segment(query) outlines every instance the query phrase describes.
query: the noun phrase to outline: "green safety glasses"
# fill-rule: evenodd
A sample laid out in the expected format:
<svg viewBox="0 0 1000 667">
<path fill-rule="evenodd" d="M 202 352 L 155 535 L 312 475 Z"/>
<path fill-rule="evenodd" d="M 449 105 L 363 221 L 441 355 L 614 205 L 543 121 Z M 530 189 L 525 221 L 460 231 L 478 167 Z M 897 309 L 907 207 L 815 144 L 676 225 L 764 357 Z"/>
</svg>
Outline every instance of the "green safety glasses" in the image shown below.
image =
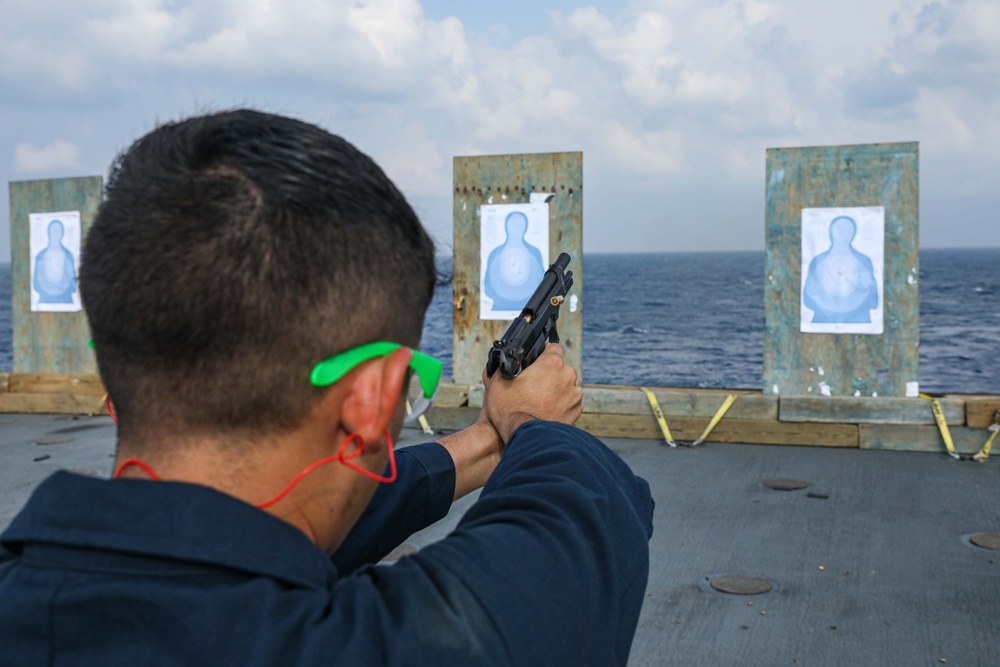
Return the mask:
<svg viewBox="0 0 1000 667">
<path fill-rule="evenodd" d="M 417 350 L 412 350 L 413 356 L 409 364 L 411 370 L 407 383 L 407 396 L 408 408 L 405 420 L 407 423 L 418 419 L 430 406 L 436 394 L 440 382 L 443 366 L 442 362 Z M 366 361 L 387 355 L 402 347 L 402 344 L 387 342 L 374 342 L 350 349 L 320 362 L 312 369 L 310 381 L 312 385 L 319 387 L 330 386 L 342 378 L 351 370 Z"/>
</svg>

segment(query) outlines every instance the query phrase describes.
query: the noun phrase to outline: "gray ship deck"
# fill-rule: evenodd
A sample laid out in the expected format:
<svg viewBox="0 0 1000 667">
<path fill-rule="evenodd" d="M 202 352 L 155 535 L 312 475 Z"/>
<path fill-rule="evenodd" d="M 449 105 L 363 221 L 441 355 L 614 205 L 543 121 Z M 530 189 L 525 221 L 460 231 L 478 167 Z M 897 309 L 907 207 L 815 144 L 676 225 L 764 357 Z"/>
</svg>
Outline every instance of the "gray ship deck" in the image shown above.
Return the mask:
<svg viewBox="0 0 1000 667">
<path fill-rule="evenodd" d="M 995 458 L 984 464 L 956 461 L 942 454 L 713 443 L 694 449 L 670 449 L 652 440 L 605 439 L 652 487 L 657 506 L 648 592 L 631 656 L 630 665 L 762 665 L 933 665 L 1000 666 L 1000 553 L 969 545 L 968 534 L 1000 532 L 1000 465 Z M 0 414 L 0 527 L 6 526 L 38 482 L 60 467 L 103 476 L 109 473 L 115 433 L 110 418 Z M 729 573 L 759 575 L 774 582 L 771 592 L 751 597 L 714 592 L 707 579 Z M 445 535 L 473 498 L 457 502 L 448 518 L 409 540 L 417 548 Z M 776 491 L 763 486 L 764 479 L 793 478 L 810 484 L 800 491 Z M 408 429 L 401 440 L 403 445 L 422 441 L 422 434 Z"/>
</svg>

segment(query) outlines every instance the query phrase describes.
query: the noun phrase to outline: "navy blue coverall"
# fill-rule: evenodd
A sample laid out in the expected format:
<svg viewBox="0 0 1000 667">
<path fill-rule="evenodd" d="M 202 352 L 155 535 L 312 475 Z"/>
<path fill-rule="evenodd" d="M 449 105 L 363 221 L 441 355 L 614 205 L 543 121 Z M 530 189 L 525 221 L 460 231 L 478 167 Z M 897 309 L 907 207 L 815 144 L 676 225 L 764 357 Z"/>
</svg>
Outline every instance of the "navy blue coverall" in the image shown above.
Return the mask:
<svg viewBox="0 0 1000 667">
<path fill-rule="evenodd" d="M 0 666 L 301 665 L 625 665 L 645 592 L 653 508 L 649 486 L 598 440 L 574 427 L 536 420 L 521 426 L 509 440 L 501 461 L 478 498 L 450 536 L 388 566 L 372 565 L 411 534 L 445 516 L 452 501 L 456 473 L 449 453 L 436 443 L 404 448 L 398 452 L 399 481 L 382 488 L 332 560 L 296 528 L 245 503 L 204 486 L 130 479 L 100 480 L 60 471 L 43 482 L 0 539 L 0 634 Z"/>
</svg>

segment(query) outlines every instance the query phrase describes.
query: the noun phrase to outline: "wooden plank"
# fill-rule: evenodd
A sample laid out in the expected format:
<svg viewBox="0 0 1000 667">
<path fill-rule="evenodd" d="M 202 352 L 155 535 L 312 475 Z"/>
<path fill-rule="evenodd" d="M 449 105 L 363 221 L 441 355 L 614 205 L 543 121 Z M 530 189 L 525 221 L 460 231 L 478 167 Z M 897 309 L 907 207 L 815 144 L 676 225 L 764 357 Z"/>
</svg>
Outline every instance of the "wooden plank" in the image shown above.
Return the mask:
<svg viewBox="0 0 1000 667">
<path fill-rule="evenodd" d="M 11 392 L 28 393 L 68 394 L 100 397 L 105 394 L 105 389 L 98 375 L 88 374 L 39 374 L 15 373 L 10 375 L 9 384 Z"/>
<path fill-rule="evenodd" d="M 0 394 L 0 413 L 51 414 L 89 414 L 93 412 L 104 411 L 104 406 L 99 397 L 77 394 L 27 393 L 12 393 L 8 392 Z"/>
<path fill-rule="evenodd" d="M 721 394 L 724 396 L 735 393 L 737 394 L 758 395 L 762 394 L 762 390 L 749 388 L 708 388 L 686 387 L 649 386 L 647 387 L 655 392 L 676 392 L 706 394 Z M 633 390 L 637 389 L 636 385 L 618 385 L 586 384 L 581 385 L 586 388 L 629 390 Z"/>
<path fill-rule="evenodd" d="M 849 423 L 916 424 L 936 424 L 930 402 L 920 398 L 873 398 L 835 397 L 797 397 L 781 396 L 779 420 L 789 422 Z M 940 402 L 947 424 L 962 426 L 965 422 L 965 405 L 963 400 L 954 398 L 941 398 Z"/>
<path fill-rule="evenodd" d="M 5 373 L 0 373 L 0 393 L 3 393 L 9 391 L 9 379 L 10 373 L 3 372 Z"/>
<path fill-rule="evenodd" d="M 510 322 L 498 320 L 480 320 L 480 230 L 479 207 L 483 205 L 528 203 L 532 192 L 551 192 L 555 195 L 549 204 L 550 225 L 549 254 L 550 263 L 562 252 L 570 253 L 575 284 L 570 293 L 580 297 L 574 313 L 567 307 L 561 308 L 558 328 L 566 359 L 583 381 L 582 340 L 584 268 L 582 246 L 582 152 L 460 157 L 454 159 L 454 211 L 453 328 L 454 332 L 453 375 L 457 384 L 479 384 L 488 346 L 504 333 Z"/>
<path fill-rule="evenodd" d="M 13 182 L 9 186 L 10 200 L 12 302 L 13 334 L 13 370 L 17 372 L 38 373 L 96 373 L 96 366 L 93 352 L 87 345 L 90 336 L 84 312 L 31 312 L 31 258 L 29 217 L 31 213 L 79 211 L 84 236 L 92 223 L 103 194 L 103 178 L 99 176 L 76 178 Z"/>
<path fill-rule="evenodd" d="M 910 425 L 862 424 L 859 427 L 859 445 L 861 449 L 873 449 L 921 452 L 938 452 L 945 454 L 947 450 L 937 426 Z M 957 452 L 964 454 L 972 454 L 978 451 L 985 442 L 989 434 L 984 430 L 961 427 L 949 428 Z"/>
<path fill-rule="evenodd" d="M 715 427 L 708 441 L 755 444 L 796 445 L 854 448 L 858 446 L 858 426 L 848 424 L 809 424 L 756 420 L 724 420 Z M 600 438 L 638 438 L 662 441 L 662 435 L 653 416 L 584 414 L 576 425 Z M 474 408 L 432 408 L 427 413 L 428 423 L 433 430 L 456 431 L 471 425 L 478 418 L 479 410 Z M 668 419 L 674 437 L 683 441 L 692 441 L 700 435 L 707 424 L 708 419 L 692 418 Z"/>
<path fill-rule="evenodd" d="M 468 407 L 481 409 L 483 405 L 485 391 L 485 387 L 482 385 L 476 385 L 471 387 L 470 387 L 468 395 Z"/>
<path fill-rule="evenodd" d="M 469 386 L 444 380 L 439 387 L 433 403 L 434 407 L 441 408 L 451 408 L 467 406 L 469 398 Z"/>
<path fill-rule="evenodd" d="M 918 380 L 919 257 L 918 252 L 918 143 L 909 143 L 777 149 L 767 150 L 766 173 L 766 226 L 764 370 L 763 390 L 767 394 L 805 396 L 826 389 L 834 396 L 905 397 L 907 384 Z M 881 206 L 885 208 L 884 249 L 884 333 L 880 335 L 800 333 L 801 258 L 801 209 L 858 206 Z"/>
<path fill-rule="evenodd" d="M 433 406 L 425 413 L 429 426 L 436 431 L 456 431 L 468 427 L 478 419 L 480 413 L 480 409 L 465 407 L 437 407 Z"/>
<path fill-rule="evenodd" d="M 776 421 L 723 419 L 710 434 L 708 441 L 756 444 L 826 446 L 831 447 L 854 448 L 858 446 L 858 426 L 851 424 L 824 424 L 790 423 Z M 613 437 L 644 438 L 662 440 L 662 434 L 653 416 L 584 414 L 576 424 L 598 437 Z M 675 440 L 692 441 L 701 435 L 708 423 L 708 419 L 680 417 L 666 420 Z"/>
<path fill-rule="evenodd" d="M 729 392 L 716 390 L 710 391 L 696 391 L 651 388 L 664 413 L 669 416 L 712 418 L 730 392 L 739 396 L 726 413 L 726 418 L 747 419 L 765 419 L 776 420 L 778 415 L 778 397 L 763 396 L 759 393 L 746 393 L 736 390 Z M 601 414 L 651 415 L 651 408 L 645 394 L 636 387 L 588 385 L 583 387 L 584 393 L 584 412 Z M 482 407 L 484 389 L 481 384 L 469 389 L 469 407 Z"/>
<path fill-rule="evenodd" d="M 969 396 L 965 398 L 966 412 L 966 426 L 975 429 L 985 429 L 993 423 L 994 415 L 997 410 L 1000 410 L 1000 396 Z"/>
<path fill-rule="evenodd" d="M 584 388 L 584 413 L 650 415 L 652 410 L 645 393 L 635 388 L 606 388 L 590 386 Z M 712 418 L 730 394 L 723 392 L 696 392 L 652 389 L 663 412 L 667 416 Z M 738 397 L 726 413 L 726 419 L 754 419 L 775 420 L 778 416 L 778 397 L 733 391 Z"/>
</svg>

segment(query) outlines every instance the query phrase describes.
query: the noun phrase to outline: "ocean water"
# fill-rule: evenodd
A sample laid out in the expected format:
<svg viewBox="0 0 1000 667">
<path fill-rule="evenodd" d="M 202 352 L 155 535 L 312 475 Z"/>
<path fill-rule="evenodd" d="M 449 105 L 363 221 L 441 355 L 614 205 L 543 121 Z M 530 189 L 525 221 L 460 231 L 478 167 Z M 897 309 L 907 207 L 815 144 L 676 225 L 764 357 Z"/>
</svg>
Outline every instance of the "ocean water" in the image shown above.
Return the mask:
<svg viewBox="0 0 1000 667">
<path fill-rule="evenodd" d="M 760 388 L 762 373 L 764 252 L 758 252 L 719 253 L 593 254 L 585 255 L 583 359 L 586 383 L 718 388 Z M 999 249 L 934 249 L 921 251 L 920 366 L 921 388 L 928 391 L 1000 394 L 1000 253 Z M 452 339 L 451 286 L 438 288 L 428 312 L 421 347 L 445 362 L 445 377 L 450 376 Z M 0 370 L 12 369 L 11 336 L 10 265 L 0 265 Z M 451 259 L 443 258 L 439 269 L 450 274 Z"/>
<path fill-rule="evenodd" d="M 764 252 L 731 252 L 725 253 L 593 254 L 585 255 L 583 358 L 583 376 L 586 383 L 715 388 L 761 388 L 763 369 L 763 308 Z M 920 380 L 923 391 L 1000 394 L 1000 248 L 990 249 L 929 249 L 920 252 Z M 445 360 L 448 377 L 452 342 L 451 287 L 438 288 L 428 313 L 422 345 L 425 351 Z M 442 259 L 441 270 L 451 271 L 450 258 Z"/>
</svg>

